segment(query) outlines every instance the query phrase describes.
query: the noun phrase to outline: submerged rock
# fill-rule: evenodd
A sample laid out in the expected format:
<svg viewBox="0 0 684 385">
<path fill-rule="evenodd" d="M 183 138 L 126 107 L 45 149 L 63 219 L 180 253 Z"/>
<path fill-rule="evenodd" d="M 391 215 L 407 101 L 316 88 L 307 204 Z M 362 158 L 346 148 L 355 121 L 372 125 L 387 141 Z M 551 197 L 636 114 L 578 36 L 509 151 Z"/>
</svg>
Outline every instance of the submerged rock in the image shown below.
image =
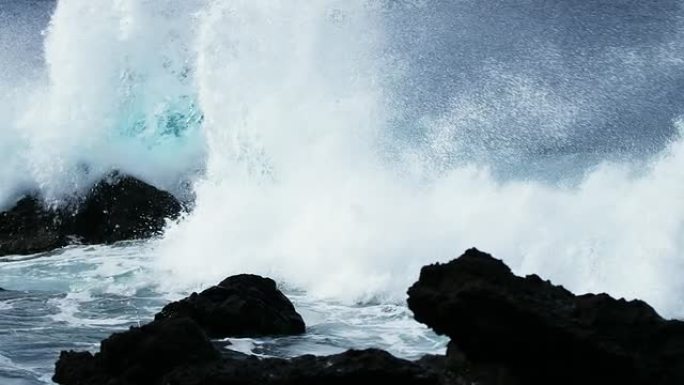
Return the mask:
<svg viewBox="0 0 684 385">
<path fill-rule="evenodd" d="M 83 199 L 70 208 L 46 208 L 41 200 L 33 196 L 25 196 L 11 209 L 0 214 L 0 256 L 12 254 L 30 254 L 52 250 L 66 245 L 73 241 L 89 244 L 114 243 L 119 241 L 146 238 L 160 233 L 164 229 L 166 218 L 177 218 L 182 210 L 182 205 L 173 195 L 155 188 L 135 178 L 114 173 L 98 183 L 87 193 Z"/>
<path fill-rule="evenodd" d="M 508 374 L 511 379 L 503 383 L 538 384 L 673 384 L 684 384 L 684 322 L 663 320 L 649 305 L 641 301 L 616 300 L 605 294 L 577 296 L 534 275 L 523 278 L 515 276 L 503 262 L 475 249 L 470 249 L 461 257 L 448 263 L 427 266 L 422 269 L 419 280 L 409 290 L 408 303 L 417 320 L 452 339 L 448 354 L 453 362 L 469 362 L 478 367 L 490 367 Z"/>
<path fill-rule="evenodd" d="M 235 337 L 257 337 L 271 335 L 291 335 L 305 333 L 305 325 L 302 317 L 298 314 L 290 300 L 276 287 L 276 283 L 271 279 L 253 275 L 243 274 L 229 277 L 217 285 L 198 294 L 194 293 L 187 298 L 167 305 L 156 315 L 155 320 L 189 317 L 196 321 L 210 337 L 216 338 Z"/>
</svg>

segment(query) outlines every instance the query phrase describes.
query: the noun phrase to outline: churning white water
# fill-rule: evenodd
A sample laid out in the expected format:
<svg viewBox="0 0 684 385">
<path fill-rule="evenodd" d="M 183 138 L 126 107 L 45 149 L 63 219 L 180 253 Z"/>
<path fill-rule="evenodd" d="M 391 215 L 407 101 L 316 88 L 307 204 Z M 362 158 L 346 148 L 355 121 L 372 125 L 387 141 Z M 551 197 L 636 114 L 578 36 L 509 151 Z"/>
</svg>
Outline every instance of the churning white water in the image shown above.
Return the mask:
<svg viewBox="0 0 684 385">
<path fill-rule="evenodd" d="M 26 190 L 40 190 L 49 202 L 61 203 L 112 169 L 119 169 L 194 201 L 194 211 L 170 226 L 162 239 L 114 248 L 71 248 L 61 255 L 0 263 L 0 286 L 25 292 L 0 296 L 0 322 L 25 326 L 0 335 L 0 378 L 18 384 L 48 383 L 51 363 L 60 348 L 88 348 L 112 331 L 145 320 L 170 299 L 216 283 L 230 274 L 249 272 L 275 277 L 293 298 L 314 330 L 303 339 L 241 341 L 234 346 L 267 354 L 330 353 L 350 346 L 381 346 L 407 358 L 441 349 L 444 342 L 414 322 L 403 304 L 406 290 L 426 263 L 449 260 L 473 245 L 505 260 L 517 273 L 536 273 L 578 292 L 597 291 L 649 301 L 663 316 L 684 317 L 684 143 L 679 137 L 684 61 L 680 1 L 659 1 L 653 8 L 600 1 L 585 7 L 552 2 L 541 9 L 531 0 L 512 6 L 469 0 L 446 2 L 414 0 L 118 0 L 0 1 L 0 207 L 7 207 Z M 23 345 L 16 336 L 35 336 Z"/>
<path fill-rule="evenodd" d="M 206 174 L 196 182 L 197 208 L 187 219 L 171 228 L 159 249 L 159 266 L 176 274 L 173 281 L 196 283 L 243 271 L 272 275 L 313 295 L 351 302 L 362 300 L 399 301 L 423 264 L 449 259 L 473 244 L 503 258 L 520 273 L 536 272 L 578 291 L 606 291 L 621 296 L 645 298 L 667 315 L 682 315 L 682 218 L 684 183 L 681 143 L 675 141 L 647 166 L 636 171 L 633 164 L 599 164 L 576 183 L 544 183 L 526 179 L 498 181 L 485 166 L 469 163 L 442 164 L 449 151 L 457 151 L 462 143 L 445 143 L 456 119 L 485 119 L 492 111 L 457 100 L 442 117 L 413 123 L 430 125 L 414 146 L 394 143 L 388 131 L 393 112 L 393 86 L 405 76 L 400 57 L 383 56 L 382 11 L 362 1 L 318 2 L 239 1 L 214 3 L 198 15 L 196 82 L 208 149 Z M 554 105 L 554 96 L 528 82 L 511 86 L 523 113 L 539 119 L 553 119 L 556 131 L 572 124 L 573 106 Z M 498 97 L 510 98 L 504 91 Z"/>
</svg>

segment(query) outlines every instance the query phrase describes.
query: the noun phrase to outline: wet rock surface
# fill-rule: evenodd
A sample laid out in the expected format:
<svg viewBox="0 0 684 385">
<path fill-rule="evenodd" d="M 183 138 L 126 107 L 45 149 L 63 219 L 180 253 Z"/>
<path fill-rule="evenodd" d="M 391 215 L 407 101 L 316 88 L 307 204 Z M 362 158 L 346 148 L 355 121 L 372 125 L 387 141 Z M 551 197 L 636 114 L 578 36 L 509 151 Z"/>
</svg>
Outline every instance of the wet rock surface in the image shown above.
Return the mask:
<svg viewBox="0 0 684 385">
<path fill-rule="evenodd" d="M 147 238 L 158 234 L 163 230 L 167 219 L 177 218 L 183 209 L 182 205 L 172 194 L 160 190 L 133 177 L 113 173 L 99 182 L 88 191 L 83 198 L 69 207 L 51 208 L 45 206 L 44 202 L 34 194 L 23 197 L 10 209 L 0 214 L 0 256 L 14 254 L 24 255 L 48 251 L 65 246 L 71 243 L 96 244 L 108 244 L 120 241 Z"/>
<path fill-rule="evenodd" d="M 441 365 L 427 359 L 422 364 L 397 358 L 384 351 L 375 349 L 361 350 L 352 350 L 336 355 L 321 357 L 309 355 L 288 359 L 258 357 L 230 351 L 220 352 L 204 332 L 204 328 L 193 319 L 179 313 L 167 313 L 165 317 L 159 317 L 154 321 L 142 327 L 133 327 L 123 333 L 117 333 L 102 341 L 99 353 L 79 352 L 62 352 L 56 366 L 53 380 L 59 384 L 72 385 L 95 385 L 106 384 L 129 385 L 164 385 L 237 384 L 249 385 L 273 384 L 286 385 L 372 383 L 387 381 L 397 384 L 414 385 L 433 385 L 441 383 Z M 227 287 L 243 286 L 239 290 L 271 291 L 275 289 L 275 284 L 272 280 L 256 276 L 239 275 L 227 279 L 221 284 Z M 235 324 L 220 311 L 212 314 L 220 318 L 209 323 L 215 325 L 224 319 L 230 326 Z M 247 314 L 243 324 L 253 315 Z M 238 312 L 231 317 L 241 317 Z"/>
<path fill-rule="evenodd" d="M 370 384 L 383 383 L 390 380 L 392 384 L 409 385 L 436 385 L 443 384 L 440 373 L 420 364 L 397 358 L 381 350 L 370 349 L 366 350 L 352 350 L 336 355 L 320 357 L 309 355 L 291 359 L 269 358 L 261 358 L 238 353 L 226 353 L 219 359 L 208 357 L 201 363 L 188 362 L 177 366 L 171 370 L 165 365 L 156 362 L 148 363 L 150 370 L 141 363 L 128 367 L 111 367 L 109 362 L 102 357 L 88 353 L 63 352 L 58 362 L 53 380 L 61 384 L 98 385 L 106 384 L 129 385 L 154 385 L 158 384 L 173 385 L 264 385 L 271 384 L 276 385 Z"/>
<path fill-rule="evenodd" d="M 56 366 L 53 381 L 62 384 L 154 384 L 164 375 L 177 367 L 192 364 L 204 364 L 219 358 L 219 354 L 199 326 L 190 319 L 174 319 L 155 322 L 139 327 L 133 327 L 128 331 L 114 334 L 101 342 L 100 352 L 93 355 L 88 352 L 62 352 Z"/>
<path fill-rule="evenodd" d="M 229 277 L 217 285 L 205 290 L 199 294 L 194 293 L 187 298 L 167 305 L 155 316 L 156 320 L 190 317 L 201 326 L 210 337 L 214 338 L 237 337 L 256 337 L 278 335 L 292 335 L 304 333 L 305 329 L 304 321 L 288 298 L 276 287 L 276 283 L 272 279 L 248 274 L 243 274 Z"/>
<path fill-rule="evenodd" d="M 43 206 L 43 202 L 34 197 L 27 196 L 21 199 L 10 210 L 0 213 L 0 256 L 12 254 L 30 254 L 55 249 L 67 245 L 68 239 L 63 229 L 62 216 L 58 212 L 47 209 Z"/>
<path fill-rule="evenodd" d="M 461 257 L 446 264 L 429 265 L 423 268 L 419 280 L 409 290 L 408 304 L 418 321 L 424 323 L 439 333 L 450 337 L 449 355 L 468 361 L 476 366 L 493 366 L 509 374 L 523 384 L 604 384 L 608 383 L 631 384 L 684 384 L 684 322 L 663 320 L 646 302 L 618 300 L 604 294 L 590 294 L 578 296 L 535 275 L 516 277 L 503 262 L 475 249 L 470 249 Z"/>
<path fill-rule="evenodd" d="M 113 335 L 102 342 L 100 353 L 62 352 L 53 379 L 62 385 L 204 385 L 255 384 L 301 385 L 370 383 L 460 385 L 591 385 L 596 384 L 681 385 L 684 381 L 684 322 L 664 320 L 645 302 L 618 300 L 604 294 L 575 295 L 536 276 L 516 277 L 503 262 L 472 248 L 455 261 L 423 267 L 418 281 L 409 290 L 408 304 L 418 321 L 451 338 L 446 355 L 428 355 L 416 361 L 406 361 L 378 349 L 352 350 L 336 355 L 319 357 L 308 355 L 287 359 L 258 357 L 220 349 L 208 337 L 285 334 L 282 325 L 287 325 L 290 333 L 303 333 L 304 325 L 293 306 L 270 279 L 251 275 L 231 276 L 216 286 L 165 307 L 150 324 Z"/>
<path fill-rule="evenodd" d="M 92 188 L 78 209 L 71 225 L 71 232 L 89 244 L 110 243 L 127 240 L 148 238 L 158 234 L 163 230 L 167 219 L 177 218 L 183 208 L 180 202 L 172 194 L 160 190 L 133 177 L 127 176 L 114 175 L 102 180 Z"/>
<path fill-rule="evenodd" d="M 369 349 L 367 350 L 352 350 L 336 355 L 320 357 L 309 355 L 294 358 L 289 360 L 274 358 L 264 359 L 238 354 L 234 354 L 213 364 L 201 367 L 186 367 L 177 369 L 163 378 L 162 383 L 173 385 L 199 385 L 203 384 L 222 385 L 242 384 L 247 385 L 319 385 L 377 384 L 388 383 L 402 385 L 436 385 L 441 383 L 440 374 L 420 364 L 397 358 L 382 350 Z"/>
</svg>

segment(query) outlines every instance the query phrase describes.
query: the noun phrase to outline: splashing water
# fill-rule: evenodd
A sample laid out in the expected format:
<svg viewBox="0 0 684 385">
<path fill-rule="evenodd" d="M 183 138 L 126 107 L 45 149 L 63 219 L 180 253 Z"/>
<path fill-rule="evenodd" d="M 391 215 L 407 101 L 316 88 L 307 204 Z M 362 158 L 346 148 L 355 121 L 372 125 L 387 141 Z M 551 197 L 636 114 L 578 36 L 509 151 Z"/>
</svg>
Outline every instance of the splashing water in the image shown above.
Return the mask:
<svg viewBox="0 0 684 385">
<path fill-rule="evenodd" d="M 74 248 L 54 257 L 0 262 L 0 286 L 27 291 L 0 296 L 0 322 L 22 324 L 15 332 L 37 337 L 22 346 L 14 334 L 0 332 L 0 378 L 19 384 L 47 383 L 55 353 L 76 343 L 88 348 L 112 331 L 146 320 L 165 302 L 217 282 L 230 274 L 249 272 L 276 277 L 302 311 L 312 331 L 303 338 L 236 341 L 236 348 L 267 354 L 331 353 L 353 346 L 381 346 L 407 358 L 443 349 L 443 341 L 415 323 L 404 306 L 405 291 L 425 264 L 450 259 L 473 245 L 504 259 L 517 273 L 537 273 L 578 292 L 594 291 L 647 300 L 666 316 L 683 317 L 684 229 L 684 143 L 679 138 L 684 61 L 680 1 L 664 0 L 652 8 L 599 1 L 586 6 L 528 0 L 513 6 L 466 0 L 457 2 L 332 0 L 143 1 L 34 1 L 30 7 L 11 2 L 0 3 L 0 46 L 7 54 L 0 57 L 0 136 L 0 206 L 9 206 L 22 191 L 38 189 L 51 201 L 63 201 L 115 167 L 182 196 L 191 181 L 196 208 L 158 240 L 112 248 Z M 41 24 L 32 17 L 38 10 L 51 18 Z M 54 336 L 48 347 L 38 340 Z"/>
<path fill-rule="evenodd" d="M 88 186 L 112 168 L 121 168 L 172 190 L 177 187 L 178 178 L 201 167 L 203 149 L 199 129 L 201 114 L 196 104 L 187 61 L 192 59 L 187 30 L 191 27 L 175 17 L 192 11 L 191 1 L 171 8 L 168 1 L 150 4 L 133 1 L 118 1 L 103 5 L 80 1 L 67 1 L 57 3 L 45 40 L 45 79 L 35 80 L 26 85 L 10 87 L 17 104 L 11 108 L 14 121 L 5 124 L 3 135 L 16 142 L 6 154 L 19 166 L 18 175 L 23 175 L 28 188 L 39 188 L 48 200 L 59 200 Z M 0 198 L 11 194 L 4 189 L 15 187 L 10 175 L 0 192 Z M 176 165 L 172 168 L 167 166 L 171 161 Z"/>
<path fill-rule="evenodd" d="M 207 174 L 196 183 L 197 206 L 191 217 L 170 229 L 160 247 L 159 268 L 175 272 L 177 281 L 196 283 L 243 271 L 273 275 L 316 296 L 347 301 L 403 301 L 404 292 L 424 264 L 448 259 L 472 244 L 505 258 L 518 272 L 537 272 L 577 291 L 606 291 L 621 296 L 645 298 L 668 315 L 682 314 L 680 267 L 682 230 L 680 216 L 682 175 L 679 168 L 683 145 L 676 141 L 646 166 L 629 163 L 603 163 L 589 170 L 578 183 L 548 182 L 525 179 L 500 180 L 485 166 L 458 160 L 458 151 L 470 143 L 458 140 L 459 126 L 487 121 L 491 128 L 478 129 L 504 143 L 507 139 L 506 120 L 531 124 L 516 140 L 552 135 L 561 142 L 578 114 L 578 108 L 532 81 L 487 69 L 487 78 L 498 78 L 495 87 L 482 90 L 478 99 L 458 95 L 442 117 L 415 123 L 413 146 L 394 143 L 388 133 L 394 107 L 396 84 L 409 75 L 394 67 L 383 47 L 388 37 L 377 19 L 383 13 L 364 2 L 320 2 L 309 4 L 252 1 L 213 4 L 199 19 L 197 82 L 209 146 Z M 506 116 L 481 101 L 504 104 Z M 555 169 L 556 173 L 572 174 L 572 170 Z M 538 125 L 552 133 L 534 131 Z"/>
</svg>

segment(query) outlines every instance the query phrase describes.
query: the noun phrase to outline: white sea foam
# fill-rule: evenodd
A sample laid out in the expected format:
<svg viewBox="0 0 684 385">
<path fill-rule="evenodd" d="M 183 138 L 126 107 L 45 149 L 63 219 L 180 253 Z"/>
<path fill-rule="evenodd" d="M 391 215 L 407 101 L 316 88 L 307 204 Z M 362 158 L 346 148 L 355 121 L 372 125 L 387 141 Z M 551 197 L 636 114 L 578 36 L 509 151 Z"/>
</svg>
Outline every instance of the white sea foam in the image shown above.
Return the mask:
<svg viewBox="0 0 684 385">
<path fill-rule="evenodd" d="M 408 120 L 397 90 L 410 74 L 411 59 L 387 48 L 392 36 L 383 18 L 387 11 L 382 2 L 321 0 L 261 0 L 160 2 L 71 0 L 59 2 L 46 38 L 47 84 L 20 91 L 8 137 L 0 146 L 19 150 L 17 155 L 6 155 L 17 167 L 2 167 L 0 200 L 13 195 L 6 187 L 32 183 L 57 200 L 113 166 L 168 188 L 194 174 L 196 210 L 179 224 L 173 224 L 156 250 L 157 275 L 151 279 L 176 291 L 213 284 L 231 273 L 253 272 L 272 276 L 311 295 L 351 303 L 358 301 L 400 302 L 422 265 L 455 257 L 467 247 L 476 246 L 504 259 L 519 273 L 538 273 L 577 291 L 605 291 L 620 296 L 645 298 L 666 315 L 682 316 L 683 231 L 684 143 L 675 141 L 645 166 L 637 168 L 631 163 L 601 163 L 576 182 L 563 179 L 567 169 L 557 169 L 559 183 L 495 176 L 481 156 L 475 162 L 458 155 L 472 143 L 468 136 L 490 137 L 508 151 L 517 148 L 504 142 L 565 141 L 575 124 L 592 118 L 586 111 L 593 99 L 565 95 L 542 80 L 501 65 L 489 65 L 482 90 L 455 90 L 448 110 Z M 662 69 L 632 51 L 609 53 L 632 64 L 633 76 Z M 683 61 L 676 51 L 654 48 L 651 59 L 666 64 L 668 73 L 681 70 Z M 170 135 L 167 122 L 176 111 L 189 128 Z M 510 121 L 527 128 L 521 133 L 504 126 Z M 402 116 L 403 127 L 394 127 L 395 117 Z"/>
<path fill-rule="evenodd" d="M 503 258 L 519 273 L 539 273 L 577 291 L 607 291 L 615 295 L 644 298 L 668 315 L 683 315 L 682 290 L 682 200 L 684 143 L 673 143 L 644 170 L 628 164 L 605 163 L 588 173 L 579 184 L 552 184 L 526 180 L 498 181 L 485 167 L 474 165 L 436 167 L 432 151 L 445 149 L 437 143 L 426 148 L 413 147 L 390 162 L 385 155 L 394 149 L 383 136 L 392 112 L 385 100 L 392 97 L 383 86 L 387 78 L 377 71 L 393 72 L 394 67 L 373 67 L 383 36 L 373 13 L 363 1 L 301 3 L 271 1 L 214 3 L 199 19 L 197 80 L 209 150 L 207 175 L 196 184 L 197 208 L 187 220 L 170 229 L 160 250 L 159 266 L 174 271 L 181 283 L 213 282 L 230 273 L 251 272 L 273 275 L 314 295 L 346 301 L 386 300 L 401 301 L 409 284 L 416 278 L 421 265 L 454 257 L 468 247 L 476 246 Z M 563 108 L 543 91 L 526 91 L 526 101 L 542 109 L 536 117 L 553 116 L 571 123 L 572 113 L 556 116 Z M 430 120 L 431 133 L 450 130 L 461 112 L 451 110 L 447 118 Z M 428 135 L 427 140 L 442 140 L 439 135 Z"/>
</svg>

